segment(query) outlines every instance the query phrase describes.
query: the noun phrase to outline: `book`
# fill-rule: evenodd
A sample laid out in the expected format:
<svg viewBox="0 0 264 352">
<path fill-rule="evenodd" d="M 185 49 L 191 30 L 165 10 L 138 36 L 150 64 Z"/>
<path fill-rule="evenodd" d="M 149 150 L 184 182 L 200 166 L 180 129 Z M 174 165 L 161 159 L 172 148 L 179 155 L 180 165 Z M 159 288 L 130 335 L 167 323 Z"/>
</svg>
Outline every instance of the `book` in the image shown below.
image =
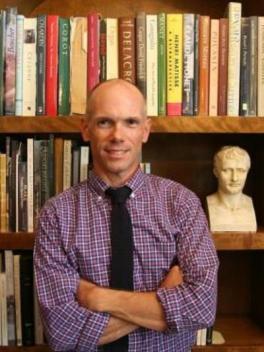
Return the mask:
<svg viewBox="0 0 264 352">
<path fill-rule="evenodd" d="M 24 16 L 22 15 L 17 15 L 17 20 L 16 18 L 17 24 L 16 23 L 17 28 L 17 32 L 16 51 L 16 87 L 15 108 L 15 113 L 18 117 L 19 116 L 23 114 L 23 60 L 24 62 L 23 57 L 24 35 Z"/>
<path fill-rule="evenodd" d="M 15 306 L 15 316 L 16 336 L 16 345 L 18 346 L 22 346 L 22 331 L 21 310 L 21 302 L 20 281 L 20 256 L 19 254 L 15 254 L 13 255 L 14 267 L 14 286 Z"/>
<path fill-rule="evenodd" d="M 135 21 L 133 17 L 122 17 L 118 19 L 118 27 L 119 49 L 119 78 L 123 79 L 135 85 L 136 80 L 135 69 L 136 71 L 135 56 Z"/>
<path fill-rule="evenodd" d="M 165 116 L 166 114 L 166 92 L 167 84 L 166 80 L 167 76 L 166 73 L 166 14 L 164 13 L 159 13 L 158 16 L 158 116 Z"/>
<path fill-rule="evenodd" d="M 147 88 L 146 92 L 147 114 L 149 116 L 158 116 L 158 44 L 157 19 L 157 15 L 153 14 L 154 15 L 147 14 L 146 17 L 146 66 Z"/>
<path fill-rule="evenodd" d="M 264 17 L 259 15 L 258 20 L 258 56 L 257 54 L 258 60 L 258 67 L 257 98 L 257 112 L 258 116 L 264 116 L 264 98 L 263 100 L 264 92 Z"/>
<path fill-rule="evenodd" d="M 37 83 L 36 92 L 36 115 L 45 115 L 46 111 L 46 104 L 45 100 L 46 92 L 46 35 L 47 27 L 46 29 L 47 15 L 39 15 L 37 18 L 37 39 L 36 48 L 37 56 L 36 79 Z"/>
<path fill-rule="evenodd" d="M 5 74 L 4 70 L 5 66 L 5 42 L 6 22 L 6 11 L 4 10 L 0 10 L 0 116 L 4 115 L 4 88 L 5 90 L 4 83 L 4 78 Z"/>
<path fill-rule="evenodd" d="M 4 153 L 0 153 L 0 232 L 7 232 L 8 230 L 7 205 L 7 155 Z"/>
<path fill-rule="evenodd" d="M 46 115 L 54 117 L 57 115 L 58 104 L 57 106 L 58 84 L 58 36 L 59 16 L 55 15 L 47 15 L 46 22 L 46 78 L 45 97 Z"/>
<path fill-rule="evenodd" d="M 249 111 L 250 79 L 250 20 L 247 16 L 246 18 L 241 18 L 241 49 L 240 72 L 240 103 L 239 114 L 242 116 L 249 116 Z"/>
<path fill-rule="evenodd" d="M 250 16 L 249 21 L 250 19 L 250 64 L 249 97 L 249 115 L 252 116 L 256 116 L 257 114 L 257 80 L 258 74 L 257 69 L 258 71 L 257 63 L 258 65 L 258 60 L 257 53 L 258 55 L 257 42 L 258 20 L 257 16 Z"/>
<path fill-rule="evenodd" d="M 92 90 L 99 82 L 99 74 L 100 70 L 99 61 L 99 27 L 100 19 L 98 13 L 89 13 L 88 16 L 88 49 L 89 47 L 87 58 L 87 86 L 88 92 Z"/>
<path fill-rule="evenodd" d="M 232 116 L 238 116 L 239 112 L 239 93 L 240 71 L 240 56 L 241 34 L 241 17 L 242 7 L 241 3 L 235 2 L 229 2 L 227 7 L 228 27 L 228 68 L 227 103 L 227 115 Z"/>
<path fill-rule="evenodd" d="M 194 115 L 194 59 L 195 37 L 194 39 L 195 33 L 195 14 L 184 14 L 183 17 L 183 96 L 182 115 Z"/>
<path fill-rule="evenodd" d="M 182 111 L 182 85 L 183 81 L 182 68 L 183 41 L 183 14 L 167 14 L 167 115 L 170 116 L 177 115 L 181 115 Z"/>
<path fill-rule="evenodd" d="M 228 72 L 228 18 L 220 18 L 219 23 L 219 66 L 218 89 L 218 115 L 222 116 L 227 115 L 227 94 Z"/>
<path fill-rule="evenodd" d="M 87 92 L 87 17 L 72 17 L 71 20 L 71 45 L 70 58 L 71 62 L 70 75 L 70 90 L 71 112 L 73 114 L 86 114 Z"/>
<path fill-rule="evenodd" d="M 16 87 L 16 31 L 16 25 L 17 7 L 9 7 L 6 11 L 6 18 L 5 41 L 5 83 L 4 106 L 4 110 L 6 115 L 15 115 L 15 99 L 16 95 L 15 91 Z"/>
<path fill-rule="evenodd" d="M 209 69 L 210 47 L 210 16 L 200 16 L 199 37 L 199 116 L 208 116 L 209 110 Z"/>
<path fill-rule="evenodd" d="M 6 284 L 6 293 L 7 315 L 7 319 L 8 345 L 13 346 L 14 346 L 16 342 L 15 327 L 15 303 L 14 280 L 14 271 L 13 258 L 13 254 L 11 250 L 5 250 L 4 253 L 5 262 Z"/>
<path fill-rule="evenodd" d="M 118 22 L 117 18 L 107 18 L 105 19 L 106 23 L 106 50 L 107 54 L 106 59 L 106 76 L 107 80 L 112 79 L 118 78 L 119 76 L 118 65 Z"/>
<path fill-rule="evenodd" d="M 210 52 L 209 75 L 209 116 L 218 116 L 218 81 L 219 73 L 218 75 L 219 65 L 219 19 L 211 19 L 210 32 Z"/>
<path fill-rule="evenodd" d="M 136 17 L 136 83 L 143 96 L 146 98 L 146 13 L 144 12 L 139 12 Z"/>
<path fill-rule="evenodd" d="M 35 341 L 34 336 L 34 306 L 33 301 L 34 303 L 33 296 L 33 263 L 32 254 L 21 253 L 20 258 L 20 284 L 21 292 L 20 290 L 21 300 L 21 312 L 22 334 L 22 342 L 23 346 L 33 346 Z"/>
<path fill-rule="evenodd" d="M 59 18 L 59 58 L 58 81 L 58 114 L 63 116 L 70 114 L 70 20 L 66 18 Z"/>
<path fill-rule="evenodd" d="M 99 45 L 99 56 L 100 64 L 99 81 L 102 82 L 106 80 L 106 64 L 107 56 L 106 58 L 107 53 L 106 32 L 106 21 L 103 19 L 101 19 L 100 22 L 100 26 Z"/>
<path fill-rule="evenodd" d="M 33 232 L 34 228 L 34 142 L 33 138 L 27 138 L 27 231 L 29 232 Z"/>
<path fill-rule="evenodd" d="M 22 116 L 35 116 L 36 112 L 36 38 L 37 34 L 36 31 L 37 27 L 37 23 L 36 18 L 24 18 L 24 32 L 23 55 L 23 76 L 22 89 L 23 93 L 22 104 Z"/>
</svg>

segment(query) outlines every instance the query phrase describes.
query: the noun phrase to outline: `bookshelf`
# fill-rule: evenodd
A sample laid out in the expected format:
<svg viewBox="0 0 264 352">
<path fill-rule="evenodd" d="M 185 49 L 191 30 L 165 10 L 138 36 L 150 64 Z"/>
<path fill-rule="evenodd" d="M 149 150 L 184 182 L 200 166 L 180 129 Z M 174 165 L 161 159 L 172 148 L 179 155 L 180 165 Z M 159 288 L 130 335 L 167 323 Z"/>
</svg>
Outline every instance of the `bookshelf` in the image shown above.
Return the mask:
<svg viewBox="0 0 264 352">
<path fill-rule="evenodd" d="M 222 116 L 220 117 L 153 117 L 151 138 L 144 148 L 144 159 L 152 163 L 152 171 L 157 174 L 177 180 L 196 192 L 203 202 L 206 196 L 215 190 L 216 182 L 212 173 L 212 157 L 220 146 L 229 144 L 242 146 L 251 154 L 252 166 L 249 174 L 245 191 L 253 197 L 259 226 L 256 234 L 221 233 L 213 234 L 220 261 L 218 310 L 215 328 L 222 332 L 226 340 L 226 344 L 217 346 L 195 347 L 193 351 L 216 352 L 264 352 L 264 312 L 263 308 L 264 286 L 264 138 L 264 117 L 236 117 Z M 192 12 L 217 18 L 222 17 L 228 1 L 213 0 L 209 2 L 205 0 L 176 1 L 166 0 L 121 0 L 115 1 L 99 0 L 95 1 L 69 0 L 32 0 L 20 1 L 0 0 L 0 8 L 17 5 L 19 12 L 29 17 L 44 13 L 57 14 L 61 16 L 85 16 L 88 12 L 95 11 L 101 12 L 104 17 L 133 16 L 141 10 L 150 13 L 167 12 Z M 24 134 L 30 136 L 54 133 L 55 138 L 68 135 L 79 140 L 80 115 L 67 117 L 0 117 L 0 140 L 6 135 Z M 29 250 L 33 248 L 34 240 L 34 233 L 0 233 L 0 250 L 9 249 Z M 243 4 L 243 16 L 264 15 L 264 3 L 256 0 L 245 0 Z M 1 351 L 46 352 L 51 350 L 46 346 L 19 347 L 1 347 Z"/>
</svg>

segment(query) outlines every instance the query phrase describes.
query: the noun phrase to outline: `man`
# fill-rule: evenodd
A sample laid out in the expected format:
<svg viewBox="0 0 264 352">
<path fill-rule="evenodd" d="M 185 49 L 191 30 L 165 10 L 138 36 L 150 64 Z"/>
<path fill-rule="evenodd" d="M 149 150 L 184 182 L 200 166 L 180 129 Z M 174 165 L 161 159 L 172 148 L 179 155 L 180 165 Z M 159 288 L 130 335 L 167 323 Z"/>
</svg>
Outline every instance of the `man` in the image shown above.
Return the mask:
<svg viewBox="0 0 264 352">
<path fill-rule="evenodd" d="M 122 80 L 111 80 L 101 84 L 93 90 L 88 101 L 88 117 L 82 122 L 82 139 L 90 142 L 93 158 L 93 171 L 88 180 L 68 190 L 47 202 L 40 215 L 34 255 L 37 289 L 47 337 L 52 349 L 60 351 L 117 351 L 110 345 L 128 334 L 128 346 L 118 351 L 155 352 L 175 351 L 188 352 L 194 342 L 197 329 L 210 325 L 214 322 L 216 303 L 216 287 L 218 262 L 214 246 L 208 232 L 207 223 L 199 201 L 195 195 L 178 183 L 155 176 L 143 174 L 139 167 L 142 144 L 148 141 L 151 120 L 147 118 L 144 99 L 136 87 Z M 118 188 L 125 185 L 133 191 L 125 204 L 131 217 L 133 232 L 133 291 L 110 288 L 111 243 L 110 228 L 111 201 L 105 192 L 109 187 Z M 181 269 L 175 264 L 177 260 Z"/>
<path fill-rule="evenodd" d="M 256 232 L 257 227 L 255 214 L 252 199 L 242 192 L 246 181 L 248 172 L 250 168 L 250 158 L 246 150 L 236 146 L 223 146 L 216 154 L 214 158 L 214 167 L 213 171 L 218 181 L 218 189 L 216 193 L 207 196 L 207 204 L 209 217 L 210 227 L 212 231 L 229 231 Z"/>
</svg>

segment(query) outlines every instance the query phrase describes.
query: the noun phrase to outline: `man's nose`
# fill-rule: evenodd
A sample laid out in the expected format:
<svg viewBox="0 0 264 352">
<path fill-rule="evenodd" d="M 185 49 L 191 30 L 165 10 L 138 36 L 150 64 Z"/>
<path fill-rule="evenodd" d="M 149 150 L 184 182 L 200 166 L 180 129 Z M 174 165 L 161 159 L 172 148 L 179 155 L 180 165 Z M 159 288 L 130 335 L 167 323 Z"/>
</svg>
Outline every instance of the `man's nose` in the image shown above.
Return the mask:
<svg viewBox="0 0 264 352">
<path fill-rule="evenodd" d="M 232 173 L 232 180 L 235 181 L 238 179 L 238 174 L 236 170 L 233 170 Z"/>
<path fill-rule="evenodd" d="M 111 135 L 114 140 L 123 140 L 123 130 L 121 124 L 118 123 L 114 125 L 112 130 L 112 134 Z"/>
</svg>

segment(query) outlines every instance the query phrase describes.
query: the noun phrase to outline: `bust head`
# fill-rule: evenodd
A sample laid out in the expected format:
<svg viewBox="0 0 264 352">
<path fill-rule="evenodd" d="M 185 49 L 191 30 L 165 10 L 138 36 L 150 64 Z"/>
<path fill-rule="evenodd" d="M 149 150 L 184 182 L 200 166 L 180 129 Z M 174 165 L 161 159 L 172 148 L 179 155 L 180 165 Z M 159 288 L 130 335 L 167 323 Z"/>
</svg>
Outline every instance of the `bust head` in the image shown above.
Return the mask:
<svg viewBox="0 0 264 352">
<path fill-rule="evenodd" d="M 242 193 L 250 166 L 250 159 L 249 155 L 246 150 L 236 146 L 224 146 L 215 154 L 214 159 L 214 167 L 213 171 L 218 180 L 218 191 L 224 194 L 237 194 Z"/>
</svg>

